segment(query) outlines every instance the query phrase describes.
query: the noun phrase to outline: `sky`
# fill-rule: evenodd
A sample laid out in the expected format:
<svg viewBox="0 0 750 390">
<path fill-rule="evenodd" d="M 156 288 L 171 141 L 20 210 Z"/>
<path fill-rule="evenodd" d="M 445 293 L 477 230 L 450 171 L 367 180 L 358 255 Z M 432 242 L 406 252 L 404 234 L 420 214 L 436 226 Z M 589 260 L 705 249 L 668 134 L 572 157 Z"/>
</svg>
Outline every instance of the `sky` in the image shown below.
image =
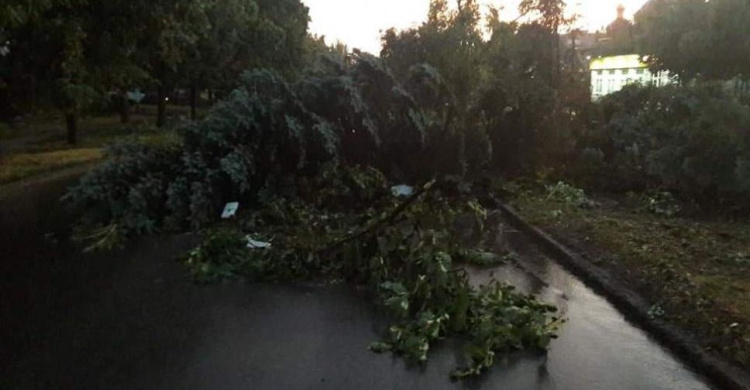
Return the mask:
<svg viewBox="0 0 750 390">
<path fill-rule="evenodd" d="M 404 29 L 418 25 L 426 19 L 430 0 L 302 0 L 310 9 L 311 22 L 310 29 L 313 34 L 325 36 L 327 44 L 333 44 L 338 40 L 353 48 L 357 48 L 377 55 L 380 50 L 380 32 L 391 28 Z M 633 15 L 647 0 L 567 0 L 570 13 L 576 12 L 582 16 L 580 23 L 585 30 L 599 30 L 615 19 L 617 4 L 623 4 L 626 8 L 625 17 L 631 19 Z M 504 6 L 503 19 L 512 20 L 518 16 L 517 7 L 520 0 L 479 0 L 481 4 L 500 6 Z"/>
</svg>

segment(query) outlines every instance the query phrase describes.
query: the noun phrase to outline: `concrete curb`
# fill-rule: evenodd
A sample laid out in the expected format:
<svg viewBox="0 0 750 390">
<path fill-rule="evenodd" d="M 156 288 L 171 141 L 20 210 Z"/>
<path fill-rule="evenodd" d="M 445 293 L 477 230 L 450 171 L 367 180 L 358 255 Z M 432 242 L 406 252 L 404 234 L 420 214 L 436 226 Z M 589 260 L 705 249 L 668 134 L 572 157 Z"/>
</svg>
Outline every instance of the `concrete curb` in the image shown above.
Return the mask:
<svg viewBox="0 0 750 390">
<path fill-rule="evenodd" d="M 517 212 L 507 205 L 499 204 L 499 208 L 512 224 L 518 229 L 526 233 L 547 252 L 587 284 L 609 300 L 631 320 L 655 336 L 658 341 L 677 355 L 698 372 L 704 375 L 716 385 L 728 390 L 750 390 L 750 372 L 729 363 L 703 350 L 688 334 L 674 326 L 663 321 L 650 318 L 648 312 L 650 307 L 643 298 L 625 286 L 607 272 L 566 247 L 542 230 L 527 223 Z"/>
</svg>

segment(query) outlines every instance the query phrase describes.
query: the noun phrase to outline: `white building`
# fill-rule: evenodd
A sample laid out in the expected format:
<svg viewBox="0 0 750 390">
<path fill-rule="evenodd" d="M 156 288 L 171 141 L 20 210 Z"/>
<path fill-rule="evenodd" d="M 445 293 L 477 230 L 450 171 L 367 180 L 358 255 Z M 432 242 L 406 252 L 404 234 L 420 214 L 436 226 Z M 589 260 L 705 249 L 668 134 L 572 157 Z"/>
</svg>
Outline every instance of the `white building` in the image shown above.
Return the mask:
<svg viewBox="0 0 750 390">
<path fill-rule="evenodd" d="M 667 72 L 660 72 L 656 74 L 651 73 L 646 64 L 641 61 L 639 55 L 624 55 L 604 57 L 593 59 L 590 64 L 592 100 L 596 101 L 601 97 L 620 90 L 626 85 L 633 83 L 652 84 L 659 86 L 666 85 L 673 82 Z"/>
</svg>

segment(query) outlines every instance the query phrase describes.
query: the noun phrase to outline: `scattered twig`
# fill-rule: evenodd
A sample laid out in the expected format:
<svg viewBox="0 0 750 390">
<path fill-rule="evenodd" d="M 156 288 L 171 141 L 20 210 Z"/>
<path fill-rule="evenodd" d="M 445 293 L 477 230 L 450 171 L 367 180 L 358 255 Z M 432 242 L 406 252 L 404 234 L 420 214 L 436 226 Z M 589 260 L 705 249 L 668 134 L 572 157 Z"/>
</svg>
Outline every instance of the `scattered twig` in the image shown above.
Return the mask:
<svg viewBox="0 0 750 390">
<path fill-rule="evenodd" d="M 385 226 L 389 225 L 412 204 L 418 200 L 422 195 L 431 190 L 437 180 L 432 180 L 423 186 L 416 192 L 386 215 L 365 227 L 347 236 L 335 241 L 331 244 L 323 248 L 322 251 L 334 249 L 339 247 L 344 244 L 362 237 L 371 233 Z"/>
</svg>

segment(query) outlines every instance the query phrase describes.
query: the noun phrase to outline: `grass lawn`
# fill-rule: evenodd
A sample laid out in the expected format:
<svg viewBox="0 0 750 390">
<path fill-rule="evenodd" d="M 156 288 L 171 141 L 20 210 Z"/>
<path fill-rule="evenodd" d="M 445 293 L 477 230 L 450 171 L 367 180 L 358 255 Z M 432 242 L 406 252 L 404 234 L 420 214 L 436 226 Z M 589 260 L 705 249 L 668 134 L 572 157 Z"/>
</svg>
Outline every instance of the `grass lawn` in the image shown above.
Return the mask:
<svg viewBox="0 0 750 390">
<path fill-rule="evenodd" d="M 13 154 L 8 157 L 3 159 L 0 165 L 0 185 L 43 173 L 80 164 L 98 161 L 103 157 L 103 151 L 99 148 L 78 148 L 48 152 L 34 153 L 21 153 Z"/>
<path fill-rule="evenodd" d="M 528 221 L 544 229 L 600 266 L 605 268 L 641 294 L 653 305 L 650 314 L 675 323 L 693 333 L 705 348 L 715 351 L 743 367 L 750 367 L 750 221 L 736 222 L 717 220 L 697 220 L 653 215 L 623 201 L 601 200 L 596 207 L 580 208 L 550 201 L 545 194 L 525 193 L 511 202 Z"/>
<path fill-rule="evenodd" d="M 0 184 L 4 184 L 64 168 L 87 163 L 93 163 L 103 158 L 102 148 L 106 145 L 127 137 L 135 137 L 145 142 L 156 142 L 170 135 L 172 131 L 154 128 L 156 106 L 142 106 L 132 111 L 130 124 L 121 124 L 118 114 L 86 117 L 80 118 L 76 145 L 67 144 L 64 120 L 60 115 L 40 116 L 28 119 L 11 127 L 0 124 Z M 189 107 L 169 107 L 167 113 L 169 121 L 168 128 L 174 127 L 186 119 L 189 114 Z"/>
</svg>

